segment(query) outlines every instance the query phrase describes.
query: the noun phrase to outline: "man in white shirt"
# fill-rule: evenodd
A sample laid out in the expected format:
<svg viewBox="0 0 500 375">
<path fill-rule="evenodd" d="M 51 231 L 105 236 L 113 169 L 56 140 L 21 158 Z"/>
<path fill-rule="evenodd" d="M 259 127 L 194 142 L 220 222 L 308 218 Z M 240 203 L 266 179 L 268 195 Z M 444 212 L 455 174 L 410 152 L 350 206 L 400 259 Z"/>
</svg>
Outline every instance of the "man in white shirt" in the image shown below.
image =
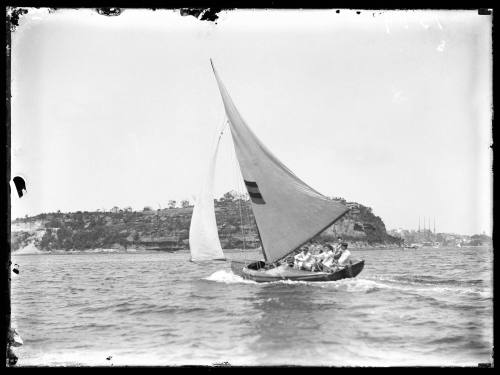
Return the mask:
<svg viewBox="0 0 500 375">
<path fill-rule="evenodd" d="M 351 254 L 349 250 L 347 250 L 348 245 L 346 244 L 348 243 L 342 243 L 340 250 L 341 254 L 339 260 L 338 258 L 338 263 L 341 267 L 345 267 L 346 266 L 351 265 L 352 262 L 350 258 L 351 258 Z"/>
<path fill-rule="evenodd" d="M 327 250 L 324 256 L 321 264 L 323 272 L 324 271 L 331 272 L 335 271 L 337 264 L 336 260 L 335 259 L 335 251 L 332 245 L 328 244 L 326 246 Z"/>
<path fill-rule="evenodd" d="M 309 251 L 309 249 L 306 245 L 302 248 L 302 252 L 298 254 L 294 257 L 295 261 L 295 266 L 300 269 L 311 270 L 314 260 L 312 255 Z"/>
</svg>

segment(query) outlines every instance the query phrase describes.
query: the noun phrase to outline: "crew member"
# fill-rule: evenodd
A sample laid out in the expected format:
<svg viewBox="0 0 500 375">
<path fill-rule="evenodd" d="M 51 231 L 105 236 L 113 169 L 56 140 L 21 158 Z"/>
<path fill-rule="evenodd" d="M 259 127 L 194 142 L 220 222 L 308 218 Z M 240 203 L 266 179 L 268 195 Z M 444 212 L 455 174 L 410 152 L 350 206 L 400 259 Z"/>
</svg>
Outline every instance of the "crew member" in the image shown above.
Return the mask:
<svg viewBox="0 0 500 375">
<path fill-rule="evenodd" d="M 313 256 L 312 255 L 309 251 L 309 249 L 307 245 L 306 245 L 302 247 L 302 251 L 294 257 L 295 261 L 295 266 L 300 269 L 307 270 L 311 270 L 313 266 L 314 262 Z"/>
</svg>

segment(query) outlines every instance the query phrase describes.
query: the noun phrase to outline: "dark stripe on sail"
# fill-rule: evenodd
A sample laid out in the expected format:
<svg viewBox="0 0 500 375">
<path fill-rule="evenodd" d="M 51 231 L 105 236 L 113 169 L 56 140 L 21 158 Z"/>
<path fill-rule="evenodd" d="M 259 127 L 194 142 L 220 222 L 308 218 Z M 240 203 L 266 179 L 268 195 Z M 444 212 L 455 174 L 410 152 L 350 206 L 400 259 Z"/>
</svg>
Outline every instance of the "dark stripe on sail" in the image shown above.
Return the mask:
<svg viewBox="0 0 500 375">
<path fill-rule="evenodd" d="M 250 187 L 253 187 L 258 188 L 258 186 L 256 182 L 244 180 L 245 184 L 248 187 L 246 188 Z"/>
<path fill-rule="evenodd" d="M 251 199 L 253 203 L 260 204 L 265 204 L 265 202 L 261 194 L 257 184 L 257 182 L 244 180 L 247 190 Z"/>
<path fill-rule="evenodd" d="M 260 191 L 258 187 L 248 187 L 247 185 L 247 191 L 250 193 L 255 193 L 260 194 Z"/>
<path fill-rule="evenodd" d="M 261 194 L 259 193 L 254 193 L 249 191 L 249 195 L 252 201 L 253 202 L 257 204 L 265 204 L 265 202 Z"/>
</svg>

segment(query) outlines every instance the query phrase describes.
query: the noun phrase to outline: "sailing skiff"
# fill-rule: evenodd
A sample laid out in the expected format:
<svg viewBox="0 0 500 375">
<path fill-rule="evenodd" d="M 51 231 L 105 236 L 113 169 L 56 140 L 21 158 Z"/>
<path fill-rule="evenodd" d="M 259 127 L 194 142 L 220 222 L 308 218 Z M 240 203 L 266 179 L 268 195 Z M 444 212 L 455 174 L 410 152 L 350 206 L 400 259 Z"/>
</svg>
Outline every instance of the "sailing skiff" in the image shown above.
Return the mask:
<svg viewBox="0 0 500 375">
<path fill-rule="evenodd" d="M 362 270 L 364 266 L 364 261 L 360 260 L 347 267 L 334 272 L 313 272 L 304 270 L 294 269 L 287 265 L 283 265 L 266 270 L 266 263 L 262 261 L 256 261 L 251 263 L 232 261 L 231 266 L 232 271 L 238 276 L 258 282 L 270 282 L 282 280 L 317 282 L 334 281 L 347 278 L 352 278 L 358 275 Z"/>
<path fill-rule="evenodd" d="M 231 261 L 231 268 L 234 273 L 246 279 L 262 282 L 281 280 L 312 281 L 329 281 L 354 277 L 360 273 L 365 265 L 363 260 L 356 261 L 348 266 L 333 273 L 304 271 L 292 268 L 283 260 L 317 235 L 332 225 L 350 210 L 339 201 L 329 199 L 312 188 L 300 179 L 289 169 L 259 140 L 246 123 L 235 106 L 216 70 L 212 61 L 210 60 L 222 99 L 240 170 L 250 199 L 260 241 L 264 260 L 259 260 L 243 262 Z M 215 161 L 220 135 L 212 154 L 206 182 L 195 204 L 190 231 L 190 246 L 192 259 L 214 259 L 223 257 L 216 226 L 212 192 Z"/>
</svg>

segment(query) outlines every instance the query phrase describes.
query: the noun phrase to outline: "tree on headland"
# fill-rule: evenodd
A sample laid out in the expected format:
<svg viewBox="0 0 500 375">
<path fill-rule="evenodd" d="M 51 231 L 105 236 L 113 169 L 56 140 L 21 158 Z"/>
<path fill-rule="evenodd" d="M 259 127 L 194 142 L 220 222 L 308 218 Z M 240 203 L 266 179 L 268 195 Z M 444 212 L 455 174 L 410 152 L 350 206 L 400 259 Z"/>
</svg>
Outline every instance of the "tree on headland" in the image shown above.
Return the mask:
<svg viewBox="0 0 500 375">
<path fill-rule="evenodd" d="M 182 200 L 180 203 L 182 208 L 186 208 L 189 207 L 190 203 L 188 200 Z"/>
<path fill-rule="evenodd" d="M 232 202 L 236 199 L 238 194 L 235 190 L 227 192 L 218 200 L 221 202 Z"/>
<path fill-rule="evenodd" d="M 54 239 L 54 237 L 50 228 L 48 228 L 42 237 L 41 241 L 40 242 L 40 247 L 43 249 L 50 249 L 51 243 Z"/>
<path fill-rule="evenodd" d="M 176 200 L 169 200 L 168 203 L 168 208 L 171 209 L 175 208 L 177 203 Z"/>
<path fill-rule="evenodd" d="M 148 211 L 152 211 L 152 208 L 149 206 L 145 206 L 143 209 L 144 212 Z"/>
</svg>

